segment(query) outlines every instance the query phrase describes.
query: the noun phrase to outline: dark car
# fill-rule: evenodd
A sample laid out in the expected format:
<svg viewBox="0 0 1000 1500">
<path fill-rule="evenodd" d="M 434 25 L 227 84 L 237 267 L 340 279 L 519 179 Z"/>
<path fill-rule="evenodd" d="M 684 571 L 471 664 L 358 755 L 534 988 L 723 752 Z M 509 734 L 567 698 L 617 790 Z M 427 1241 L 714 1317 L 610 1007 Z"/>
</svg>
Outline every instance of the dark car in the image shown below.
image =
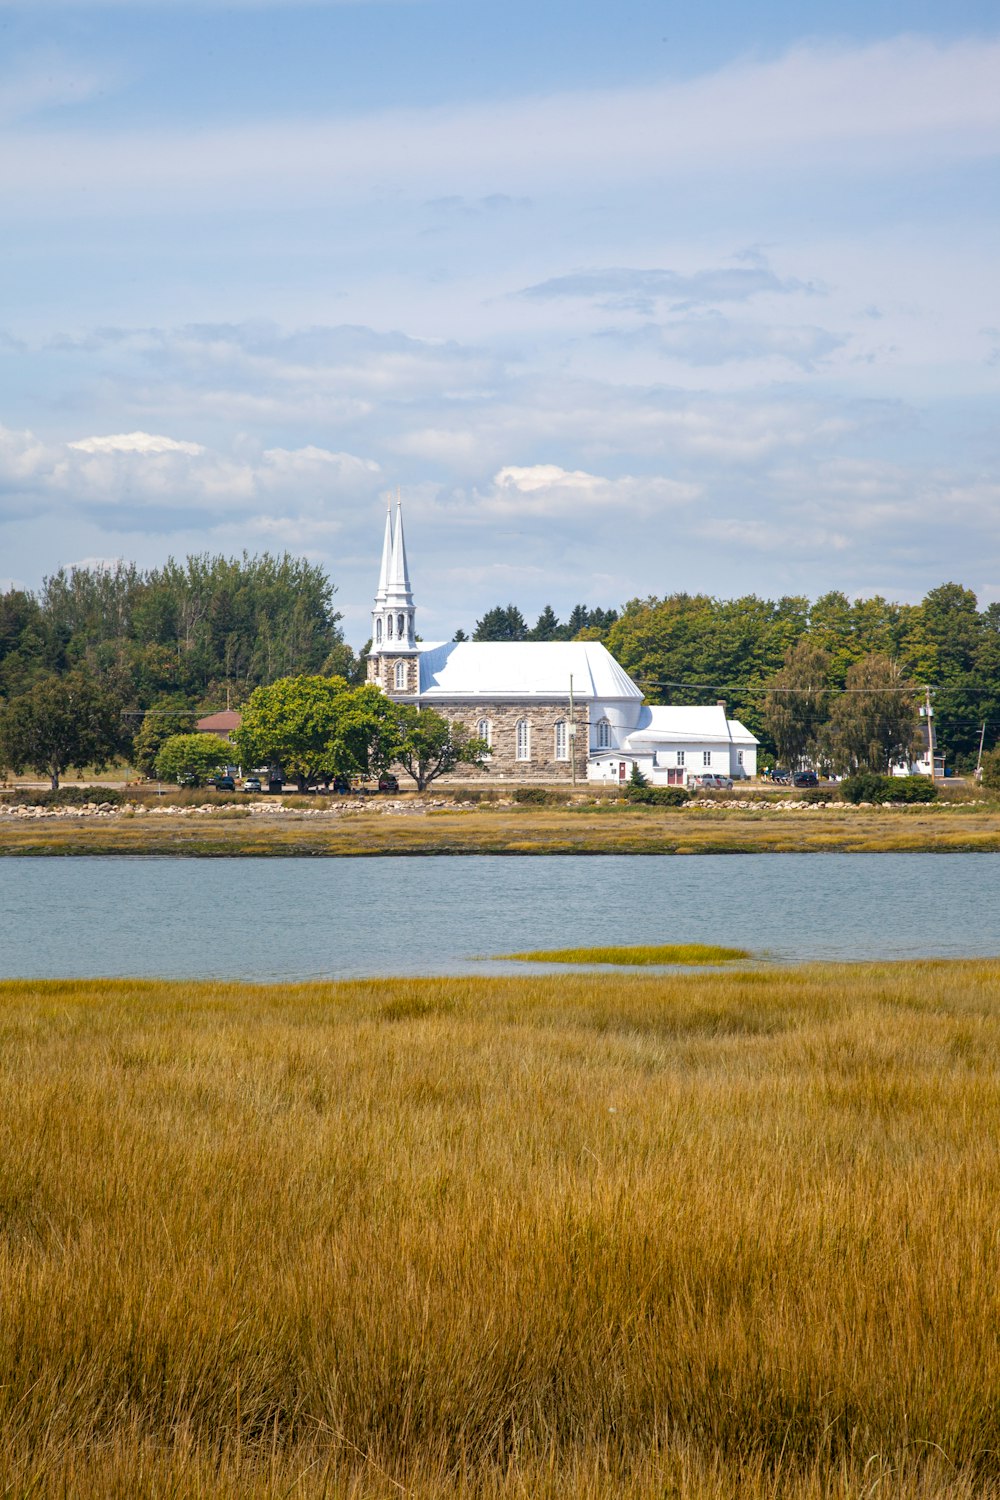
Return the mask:
<svg viewBox="0 0 1000 1500">
<path fill-rule="evenodd" d="M 393 774 L 385 772 L 379 775 L 378 784 L 378 791 L 384 793 L 397 793 L 399 789 L 398 778 Z"/>
<path fill-rule="evenodd" d="M 214 786 L 217 791 L 235 791 L 236 787 L 234 777 L 227 775 L 221 775 L 214 778 L 210 784 Z"/>
<path fill-rule="evenodd" d="M 790 782 L 790 772 L 784 768 L 776 767 L 772 770 L 771 777 L 772 783 L 780 785 L 788 785 Z"/>
<path fill-rule="evenodd" d="M 814 787 L 820 782 L 816 771 L 806 770 L 795 773 L 792 779 L 792 784 L 797 788 Z"/>
<path fill-rule="evenodd" d="M 349 777 L 338 775 L 333 778 L 332 785 L 332 791 L 337 794 L 344 795 L 351 793 L 351 786 Z"/>
</svg>

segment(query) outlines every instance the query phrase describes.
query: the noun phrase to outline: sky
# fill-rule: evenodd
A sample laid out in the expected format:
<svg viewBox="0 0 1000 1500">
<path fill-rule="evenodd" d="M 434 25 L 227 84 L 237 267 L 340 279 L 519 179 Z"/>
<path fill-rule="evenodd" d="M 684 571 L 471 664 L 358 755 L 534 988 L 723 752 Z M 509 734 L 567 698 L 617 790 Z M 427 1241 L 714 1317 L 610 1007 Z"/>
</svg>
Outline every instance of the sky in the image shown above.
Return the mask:
<svg viewBox="0 0 1000 1500">
<path fill-rule="evenodd" d="M 420 634 L 443 640 L 499 603 L 517 602 L 527 616 L 686 590 L 720 596 L 844 593 L 914 600 L 949 578 L 1000 601 L 1000 15 L 993 0 L 754 0 L 502 0 L 0 0 L 0 587 L 36 587 L 57 568 L 129 559 L 150 567 L 191 552 L 294 551 L 328 570 L 352 645 L 367 639 L 387 495 L 402 494 Z"/>
</svg>

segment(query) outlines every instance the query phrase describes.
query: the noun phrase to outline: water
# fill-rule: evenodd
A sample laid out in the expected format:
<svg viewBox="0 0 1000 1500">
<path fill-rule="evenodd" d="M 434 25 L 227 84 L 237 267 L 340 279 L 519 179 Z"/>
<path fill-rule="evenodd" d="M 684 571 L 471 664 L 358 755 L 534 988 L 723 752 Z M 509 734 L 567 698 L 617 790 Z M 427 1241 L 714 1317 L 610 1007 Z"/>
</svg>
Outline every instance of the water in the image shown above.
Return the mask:
<svg viewBox="0 0 1000 1500">
<path fill-rule="evenodd" d="M 524 949 L 606 944 L 705 942 L 741 946 L 778 961 L 1000 955 L 1000 912 L 989 895 L 1000 882 L 1000 854 L 768 855 L 696 857 L 429 857 L 344 859 L 0 858 L 0 898 L 4 915 L 0 945 L 0 975 L 7 977 L 131 976 L 292 981 L 377 974 L 525 973 L 525 966 L 492 962 L 489 956 Z"/>
</svg>

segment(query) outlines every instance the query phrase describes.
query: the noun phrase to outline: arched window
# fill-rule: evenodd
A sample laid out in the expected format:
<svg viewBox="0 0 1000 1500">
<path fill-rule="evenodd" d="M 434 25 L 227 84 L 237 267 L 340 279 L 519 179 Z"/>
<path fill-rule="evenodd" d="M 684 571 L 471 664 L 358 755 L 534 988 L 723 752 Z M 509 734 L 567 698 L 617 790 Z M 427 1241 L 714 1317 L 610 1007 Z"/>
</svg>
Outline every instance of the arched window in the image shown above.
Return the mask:
<svg viewBox="0 0 1000 1500">
<path fill-rule="evenodd" d="M 387 637 L 392 640 L 393 634 L 393 618 L 390 614 L 387 618 Z"/>
<path fill-rule="evenodd" d="M 568 756 L 567 724 L 565 720 L 558 720 L 554 727 L 554 758 L 558 760 L 566 760 Z"/>
<path fill-rule="evenodd" d="M 406 664 L 403 662 L 398 662 L 395 667 L 395 688 L 397 691 L 406 689 Z"/>
<path fill-rule="evenodd" d="M 521 720 L 516 723 L 516 760 L 521 761 L 526 761 L 530 759 L 530 728 L 528 720 Z"/>
<path fill-rule="evenodd" d="M 405 632 L 404 627 L 404 615 L 399 613 L 397 624 L 397 633 L 399 638 L 403 638 Z"/>
<path fill-rule="evenodd" d="M 483 741 L 488 747 L 492 747 L 492 724 L 489 719 L 483 718 L 477 722 L 476 737 Z"/>
<path fill-rule="evenodd" d="M 376 644 L 381 644 L 382 638 L 382 622 L 381 618 L 376 619 L 375 632 L 375 636 Z"/>
<path fill-rule="evenodd" d="M 607 749 L 611 747 L 612 742 L 610 722 L 607 717 L 603 717 L 597 724 L 597 749 Z"/>
</svg>

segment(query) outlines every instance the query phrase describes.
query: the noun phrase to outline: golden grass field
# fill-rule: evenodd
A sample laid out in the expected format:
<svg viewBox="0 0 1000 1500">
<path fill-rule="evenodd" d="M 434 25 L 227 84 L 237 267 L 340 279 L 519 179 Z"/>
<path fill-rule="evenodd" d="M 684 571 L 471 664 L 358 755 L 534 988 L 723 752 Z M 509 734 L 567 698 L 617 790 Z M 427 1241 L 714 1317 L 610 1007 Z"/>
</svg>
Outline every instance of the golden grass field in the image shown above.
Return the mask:
<svg viewBox="0 0 1000 1500">
<path fill-rule="evenodd" d="M 94 981 L 0 984 L 0 1472 L 7 1496 L 57 1497 L 539 1497 L 543 1500 L 985 1496 L 1000 1493 L 1000 962 L 933 963 L 680 974 L 397 980 L 289 987 Z"/>
<path fill-rule="evenodd" d="M 67 818 L 0 822 L 0 854 L 164 854 L 273 856 L 290 855 L 641 853 L 1000 851 L 1000 806 L 994 803 L 945 805 L 904 810 L 752 812 L 724 808 L 696 812 L 606 803 L 596 807 L 505 807 L 485 804 L 475 808 L 421 808 L 393 815 L 369 808 L 341 815 L 308 816 L 298 812 L 248 818 L 245 808 L 174 819 L 144 814 L 103 819 Z"/>
</svg>

